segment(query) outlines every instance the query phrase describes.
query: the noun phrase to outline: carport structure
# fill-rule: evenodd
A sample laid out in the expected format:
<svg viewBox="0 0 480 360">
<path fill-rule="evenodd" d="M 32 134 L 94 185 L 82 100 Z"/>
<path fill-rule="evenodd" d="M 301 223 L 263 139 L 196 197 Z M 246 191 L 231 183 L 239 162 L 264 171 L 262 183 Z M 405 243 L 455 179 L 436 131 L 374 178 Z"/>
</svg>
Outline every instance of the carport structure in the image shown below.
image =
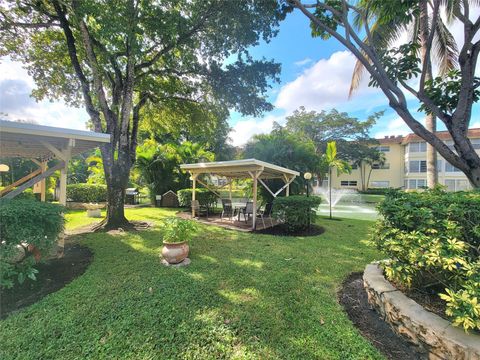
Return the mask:
<svg viewBox="0 0 480 360">
<path fill-rule="evenodd" d="M 182 164 L 181 169 L 188 171 L 191 175 L 193 184 L 192 187 L 192 201 L 196 199 L 196 185 L 197 181 L 208 189 L 220 196 L 217 191 L 206 183 L 199 179 L 199 175 L 214 175 L 227 178 L 227 182 L 223 187 L 229 185 L 229 195 L 231 200 L 232 194 L 232 181 L 236 179 L 253 179 L 253 214 L 257 213 L 257 188 L 259 183 L 265 187 L 273 197 L 278 196 L 281 192 L 285 190 L 286 196 L 289 196 L 289 187 L 296 176 L 299 176 L 299 172 L 266 162 L 254 159 L 244 159 L 240 160 L 187 164 Z M 283 180 L 284 184 L 281 188 L 274 192 L 264 181 L 271 179 L 279 179 Z M 256 229 L 256 216 L 254 214 L 252 223 L 252 229 Z M 195 217 L 195 211 L 192 207 L 192 217 Z"/>
<path fill-rule="evenodd" d="M 53 174 L 56 170 L 60 170 L 60 185 L 59 202 L 65 206 L 67 200 L 66 193 L 68 161 L 74 156 L 105 143 L 110 143 L 110 135 L 94 132 L 61 128 L 0 120 L 0 157 L 17 157 L 29 159 L 38 165 L 38 169 L 11 184 L 0 191 L 0 198 L 13 198 L 28 188 L 40 182 L 40 192 L 42 202 L 46 199 L 45 179 Z M 47 169 L 47 162 L 53 159 L 59 159 L 58 163 L 52 167 Z"/>
</svg>

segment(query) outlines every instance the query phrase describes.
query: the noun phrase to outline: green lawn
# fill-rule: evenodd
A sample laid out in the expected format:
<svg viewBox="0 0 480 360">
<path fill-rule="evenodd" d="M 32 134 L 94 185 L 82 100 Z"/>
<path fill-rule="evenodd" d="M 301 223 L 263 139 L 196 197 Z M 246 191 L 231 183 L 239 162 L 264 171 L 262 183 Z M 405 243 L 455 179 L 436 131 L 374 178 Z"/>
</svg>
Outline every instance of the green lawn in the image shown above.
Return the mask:
<svg viewBox="0 0 480 360">
<path fill-rule="evenodd" d="M 184 268 L 166 268 L 160 264 L 161 235 L 157 228 L 116 237 L 106 234 L 89 234 L 77 236 L 78 241 L 94 250 L 94 261 L 83 275 L 59 291 L 0 322 L 0 355 L 1 359 L 160 359 L 279 359 L 356 359 L 383 358 L 376 349 L 359 334 L 337 302 L 336 293 L 342 281 L 350 272 L 362 270 L 367 263 L 381 256 L 364 244 L 371 222 L 356 220 L 331 221 L 319 219 L 327 231 L 319 237 L 276 237 L 243 233 L 203 225 L 191 245 L 191 265 Z M 127 209 L 128 218 L 159 222 L 174 211 L 154 208 Z M 80 219 L 83 211 L 69 214 L 69 227 L 83 225 L 91 219 Z"/>
</svg>

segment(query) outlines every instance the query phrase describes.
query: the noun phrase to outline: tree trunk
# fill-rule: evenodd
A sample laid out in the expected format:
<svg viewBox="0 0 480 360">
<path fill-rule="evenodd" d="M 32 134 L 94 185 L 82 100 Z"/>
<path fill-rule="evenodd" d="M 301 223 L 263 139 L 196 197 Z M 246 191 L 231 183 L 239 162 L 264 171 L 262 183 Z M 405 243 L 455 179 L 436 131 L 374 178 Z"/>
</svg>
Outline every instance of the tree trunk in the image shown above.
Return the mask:
<svg viewBox="0 0 480 360">
<path fill-rule="evenodd" d="M 419 33 L 421 44 L 422 63 L 428 61 L 429 57 L 427 53 L 428 49 L 427 44 L 430 32 L 429 23 L 428 4 L 426 0 L 422 0 L 420 3 Z M 427 184 L 428 188 L 433 188 L 438 182 L 437 160 L 437 156 L 435 148 L 427 142 L 426 147 L 427 179 Z M 436 130 L 436 117 L 430 113 L 426 118 L 425 128 L 434 134 Z M 429 81 L 432 80 L 432 71 L 431 66 L 427 66 L 425 77 L 425 81 Z"/>
<path fill-rule="evenodd" d="M 102 153 L 103 165 L 105 173 L 105 178 L 107 185 L 107 216 L 104 222 L 101 224 L 104 229 L 116 229 L 120 227 L 124 228 L 128 228 L 132 226 L 126 218 L 124 212 L 125 192 L 128 182 L 131 165 L 129 153 L 124 151 L 118 151 L 117 159 L 114 159 L 113 155 L 115 152 L 115 144 L 113 143 L 102 146 Z"/>
<path fill-rule="evenodd" d="M 436 186 L 438 182 L 437 156 L 437 153 L 434 147 L 427 142 L 426 145 L 426 151 L 427 173 L 427 187 L 432 188 Z M 432 114 L 426 116 L 426 129 L 434 134 L 436 131 L 436 119 Z"/>
</svg>

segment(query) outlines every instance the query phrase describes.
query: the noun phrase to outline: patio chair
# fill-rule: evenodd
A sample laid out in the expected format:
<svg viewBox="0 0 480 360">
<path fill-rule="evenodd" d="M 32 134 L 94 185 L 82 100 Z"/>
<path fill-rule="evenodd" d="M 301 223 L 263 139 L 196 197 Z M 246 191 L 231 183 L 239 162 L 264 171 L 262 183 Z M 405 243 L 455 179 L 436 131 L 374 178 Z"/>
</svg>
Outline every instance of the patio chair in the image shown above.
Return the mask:
<svg viewBox="0 0 480 360">
<path fill-rule="evenodd" d="M 204 205 L 201 205 L 198 200 L 193 200 L 192 203 L 192 209 L 194 210 L 196 215 L 200 217 L 203 214 L 201 213 L 205 214 L 207 219 L 208 219 L 209 214 L 209 210 L 208 206 Z"/>
<path fill-rule="evenodd" d="M 265 223 L 265 218 L 270 219 L 271 227 L 273 227 L 273 221 L 272 217 L 273 207 L 273 203 L 269 202 L 271 203 L 266 203 L 264 210 L 257 213 L 257 218 L 260 218 L 262 221 L 264 229 L 266 228 Z"/>
<path fill-rule="evenodd" d="M 226 216 L 230 218 L 231 221 L 234 216 L 235 216 L 235 212 L 233 208 L 232 203 L 230 199 L 222 199 L 222 207 L 221 220 L 223 220 L 223 217 Z"/>
<path fill-rule="evenodd" d="M 250 218 L 250 215 L 254 216 L 253 215 L 253 202 L 247 202 L 245 207 L 240 210 L 239 217 L 240 219 L 240 214 L 242 214 L 244 216 L 244 220 L 246 224 Z"/>
</svg>

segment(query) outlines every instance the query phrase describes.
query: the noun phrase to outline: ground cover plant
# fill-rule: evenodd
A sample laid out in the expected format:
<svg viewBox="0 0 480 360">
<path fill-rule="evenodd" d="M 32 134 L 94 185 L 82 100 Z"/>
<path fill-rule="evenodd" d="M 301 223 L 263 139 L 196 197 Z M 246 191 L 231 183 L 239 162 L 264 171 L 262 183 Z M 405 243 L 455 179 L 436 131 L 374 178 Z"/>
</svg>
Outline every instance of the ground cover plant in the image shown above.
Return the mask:
<svg viewBox="0 0 480 360">
<path fill-rule="evenodd" d="M 153 229 L 114 236 L 104 233 L 93 233 L 76 236 L 75 240 L 94 251 L 94 260 L 84 274 L 62 289 L 0 322 L 0 359 L 42 359 L 51 358 L 74 359 L 122 358 L 137 359 L 191 359 L 195 358 L 268 359 L 382 359 L 381 355 L 354 327 L 336 299 L 336 293 L 344 278 L 352 271 L 361 271 L 368 262 L 381 257 L 376 250 L 363 244 L 371 222 L 353 220 L 331 221 L 319 220 L 326 230 L 320 237 L 277 237 L 231 231 L 201 224 L 191 243 L 191 264 L 187 267 L 172 269 L 160 265 L 159 254 L 162 246 L 161 219 L 174 215 L 174 210 L 154 208 L 125 209 L 131 220 L 147 220 L 156 223 Z M 73 220 L 68 225 L 81 223 Z M 77 212 L 70 219 L 82 214 Z"/>
<path fill-rule="evenodd" d="M 432 291 L 446 301 L 446 313 L 452 320 L 454 325 L 461 326 L 467 331 L 471 329 L 480 330 L 480 256 L 480 192 L 464 192 L 450 193 L 437 189 L 420 192 L 408 193 L 396 191 L 390 192 L 379 206 L 379 210 L 383 218 L 378 220 L 373 235 L 373 243 L 390 259 L 383 263 L 386 277 L 408 288 L 414 288 L 425 292 Z"/>
</svg>

